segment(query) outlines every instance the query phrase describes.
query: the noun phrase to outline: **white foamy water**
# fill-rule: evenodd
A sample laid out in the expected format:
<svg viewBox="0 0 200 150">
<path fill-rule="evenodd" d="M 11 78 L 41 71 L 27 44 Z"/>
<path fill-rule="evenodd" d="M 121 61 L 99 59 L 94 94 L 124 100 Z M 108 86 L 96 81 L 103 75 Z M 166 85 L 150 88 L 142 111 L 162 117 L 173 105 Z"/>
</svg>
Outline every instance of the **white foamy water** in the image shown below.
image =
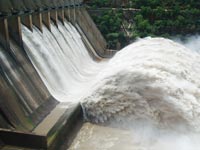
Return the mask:
<svg viewBox="0 0 200 150">
<path fill-rule="evenodd" d="M 52 22 L 51 27 L 51 32 L 43 25 L 43 34 L 35 27 L 33 33 L 24 26 L 22 27 L 23 35 L 23 41 L 27 46 L 25 49 L 28 55 L 41 77 L 48 89 L 55 98 L 60 101 L 67 102 L 75 102 L 79 101 L 81 97 L 88 89 L 92 83 L 96 75 L 101 69 L 104 65 L 104 63 L 98 63 L 92 60 L 78 32 L 69 22 L 65 22 L 64 26 L 59 22 L 58 29 Z"/>
<path fill-rule="evenodd" d="M 23 26 L 23 39 L 27 46 L 26 51 L 35 67 L 49 90 L 54 97 L 60 101 L 67 102 L 72 102 L 83 101 L 82 105 L 85 111 L 86 118 L 91 121 L 104 123 L 113 120 L 118 121 L 126 119 L 131 120 L 148 120 L 159 126 L 165 126 L 172 127 L 177 124 L 182 124 L 193 128 L 198 131 L 200 127 L 200 105 L 199 101 L 200 95 L 200 69 L 200 55 L 192 50 L 187 49 L 183 46 L 172 41 L 162 38 L 146 38 L 139 41 L 128 46 L 116 54 L 114 58 L 107 63 L 96 63 L 90 56 L 76 29 L 66 21 L 64 27 L 60 22 L 58 28 L 52 24 L 52 33 L 44 26 L 43 35 L 39 30 L 35 28 L 32 34 L 28 29 Z"/>
<path fill-rule="evenodd" d="M 93 122 L 99 123 L 105 123 L 115 128 L 87 125 L 79 133 L 72 145 L 70 150 L 82 150 L 86 149 L 101 150 L 161 150 L 159 149 L 168 150 L 199 150 L 200 146 L 198 140 L 200 136 L 189 132 L 190 130 L 199 131 L 200 127 L 200 55 L 197 53 L 181 45 L 166 39 L 160 38 L 148 38 L 142 39 L 128 46 L 116 54 L 109 62 L 97 63 L 92 60 L 77 31 L 70 23 L 66 22 L 64 27 L 60 22 L 58 28 L 52 24 L 52 32 L 50 32 L 44 27 L 43 35 L 35 27 L 32 34 L 26 27 L 23 27 L 23 39 L 27 47 L 25 48 L 28 55 L 48 89 L 54 97 L 60 101 L 67 102 L 74 102 L 81 101 L 83 106 L 86 119 Z M 179 134 L 175 130 L 170 131 L 171 127 L 182 130 Z M 120 127 L 127 131 L 116 129 Z"/>
<path fill-rule="evenodd" d="M 192 130 L 200 130 L 200 75 L 200 55 L 195 52 L 185 48 L 185 47 L 170 40 L 159 38 L 146 38 L 139 41 L 128 46 L 118 53 L 115 56 L 109 63 L 105 69 L 99 74 L 97 79 L 96 84 L 85 99 L 83 105 L 88 120 L 98 123 L 99 122 L 107 122 L 114 120 L 120 122 L 120 120 L 124 121 L 125 117 L 129 121 L 147 120 L 162 127 L 173 127 L 177 125 L 191 127 Z"/>
</svg>

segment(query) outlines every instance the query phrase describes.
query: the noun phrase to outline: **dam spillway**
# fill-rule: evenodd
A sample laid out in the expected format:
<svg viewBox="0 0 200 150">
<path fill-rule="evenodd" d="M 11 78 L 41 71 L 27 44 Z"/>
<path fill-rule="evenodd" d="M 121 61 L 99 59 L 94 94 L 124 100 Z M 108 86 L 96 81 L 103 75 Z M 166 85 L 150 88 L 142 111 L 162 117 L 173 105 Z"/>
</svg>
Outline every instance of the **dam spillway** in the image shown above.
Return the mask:
<svg viewBox="0 0 200 150">
<path fill-rule="evenodd" d="M 65 142 L 66 145 L 65 150 L 69 147 L 71 138 L 75 135 L 69 134 L 82 123 L 83 115 L 87 120 L 104 125 L 117 121 L 113 128 L 100 127 L 95 125 L 85 124 L 72 144 L 71 149 L 82 149 L 87 145 L 86 149 L 90 149 L 90 143 L 96 149 L 116 149 L 114 148 L 123 149 L 124 147 L 117 146 L 115 142 L 127 141 L 131 148 L 137 147 L 137 136 L 135 144 L 131 139 L 132 135 L 127 133 L 131 130 L 125 131 L 116 129 L 118 122 L 127 123 L 122 119 L 131 118 L 131 123 L 137 123 L 142 120 L 145 119 L 161 127 L 171 127 L 170 125 L 178 123 L 184 131 L 199 129 L 199 77 L 195 75 L 199 74 L 199 54 L 193 52 L 169 40 L 161 38 L 148 38 L 140 40 L 124 49 L 108 62 L 106 59 L 112 57 L 114 51 L 107 50 L 105 42 L 80 1 L 68 1 L 67 5 L 57 3 L 58 1 L 51 6 L 38 3 L 32 10 L 27 9 L 24 1 L 20 1 L 19 7 L 11 8 L 17 4 L 12 2 L 7 5 L 10 11 L 1 11 L 0 30 L 0 41 L 1 45 L 0 50 L 0 94 L 1 98 L 0 113 L 0 148 L 5 150 L 16 149 L 58 149 Z M 149 138 L 147 146 L 139 141 L 139 149 L 148 147 L 156 140 Z M 100 136 L 100 141 L 104 141 L 104 145 L 95 140 L 95 136 Z M 146 129 L 147 123 L 142 121 L 141 130 Z M 83 97 L 82 108 L 78 103 Z M 164 147 L 161 139 L 161 145 L 157 149 Z M 105 137 L 109 137 L 109 141 L 105 141 Z M 133 133 L 137 134 L 137 128 Z M 102 131 L 108 131 L 105 135 Z M 117 134 L 114 138 L 112 133 Z"/>
<path fill-rule="evenodd" d="M 58 24 L 58 28 L 52 24 L 51 33 L 47 28 L 43 27 L 43 32 L 41 35 L 40 31 L 35 28 L 32 34 L 27 28 L 23 27 L 23 33 L 24 41 L 28 47 L 25 49 L 34 65 L 37 69 L 43 80 L 53 95 L 55 97 L 61 101 L 65 102 L 69 101 L 79 101 L 81 97 L 87 90 L 91 84 L 92 80 L 99 71 L 104 67 L 105 67 L 106 61 L 99 63 L 94 61 L 88 52 L 82 40 L 80 35 L 71 23 L 65 21 L 63 26 L 60 21 Z"/>
<path fill-rule="evenodd" d="M 97 75 L 95 86 L 89 92 L 82 103 L 84 110 L 86 119 L 96 124 L 85 123 L 76 137 L 69 149 L 72 150 L 83 150 L 92 149 L 99 150 L 103 149 L 108 150 L 158 150 L 162 149 L 167 150 L 197 150 L 199 146 L 200 117 L 199 119 L 200 101 L 199 76 L 200 54 L 193 49 L 188 49 L 184 46 L 168 39 L 147 37 L 131 44 L 123 49 L 115 55 L 101 72 Z"/>
<path fill-rule="evenodd" d="M 94 76 L 104 65 L 93 60 L 99 61 L 105 58 L 106 59 L 112 56 L 115 52 L 106 49 L 106 43 L 82 4 L 82 1 L 38 1 L 32 4 L 33 0 L 16 3 L 16 1 L 2 1 L 0 7 L 0 60 L 1 64 L 0 69 L 1 72 L 0 81 L 0 104 L 0 145 L 6 150 L 7 145 L 13 149 L 17 147 L 24 147 L 38 149 L 57 149 L 60 145 L 60 139 L 67 136 L 70 131 L 75 125 L 77 121 L 81 123 L 82 117 L 82 113 L 81 108 L 78 102 L 81 94 L 86 90 L 84 84 L 91 85 L 87 82 L 92 82 L 90 77 Z M 83 87 L 78 90 L 77 87 Z"/>
</svg>

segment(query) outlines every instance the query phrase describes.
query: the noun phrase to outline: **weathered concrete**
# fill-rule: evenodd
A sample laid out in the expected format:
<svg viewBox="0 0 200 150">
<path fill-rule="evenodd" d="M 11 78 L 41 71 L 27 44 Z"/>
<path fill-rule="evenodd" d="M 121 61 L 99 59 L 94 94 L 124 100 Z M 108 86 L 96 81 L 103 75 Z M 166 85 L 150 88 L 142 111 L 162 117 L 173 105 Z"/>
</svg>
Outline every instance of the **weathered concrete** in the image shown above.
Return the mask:
<svg viewBox="0 0 200 150">
<path fill-rule="evenodd" d="M 90 55 L 95 61 L 99 61 L 102 60 L 102 57 L 99 56 L 93 47 L 90 42 L 87 38 L 83 31 L 82 30 L 77 24 L 76 27 L 81 36 L 82 39 L 84 43 L 87 48 L 88 51 Z"/>
<path fill-rule="evenodd" d="M 32 148 L 31 149 L 29 148 L 25 148 L 12 146 L 5 146 L 1 148 L 0 149 L 1 150 L 37 150 Z M 45 149 L 41 149 L 39 150 L 43 150 Z"/>
<path fill-rule="evenodd" d="M 42 14 L 41 13 L 37 13 L 32 15 L 33 20 L 33 24 L 42 32 L 43 32 L 42 25 Z"/>
<path fill-rule="evenodd" d="M 77 14 L 76 13 L 77 9 L 74 7 L 75 8 L 71 9 L 72 13 L 71 11 L 73 23 L 74 22 L 78 21 L 77 20 L 77 16 L 76 18 Z"/>
<path fill-rule="evenodd" d="M 58 17 L 57 10 L 52 11 L 50 12 L 50 16 L 55 25 L 58 27 Z"/>
<path fill-rule="evenodd" d="M 105 40 L 100 32 L 91 18 L 87 12 L 84 8 L 81 8 L 76 11 L 76 18 L 77 22 L 90 42 L 98 54 L 99 56 L 104 57 L 105 52 L 106 50 L 107 44 Z"/>
<path fill-rule="evenodd" d="M 82 110 L 79 104 L 74 105 L 61 103 L 54 107 L 57 103 L 43 87 L 43 83 L 40 83 L 39 78 L 35 73 L 35 69 L 28 69 L 34 66 L 29 64 L 28 58 L 24 52 L 16 51 L 14 50 L 12 55 L 16 59 L 11 61 L 10 66 L 14 66 L 13 74 L 19 75 L 20 82 L 16 82 L 19 94 L 21 92 L 22 97 L 33 98 L 32 100 L 30 99 L 21 100 L 20 97 L 17 99 L 9 99 L 6 104 L 17 114 L 14 117 L 8 113 L 12 118 L 16 117 L 23 124 L 18 126 L 14 121 L 9 124 L 8 130 L 0 129 L 0 139 L 7 145 L 2 148 L 7 150 L 14 149 L 28 149 L 18 147 L 26 147 L 36 149 L 42 149 L 55 150 L 62 142 L 64 137 L 68 136 L 77 123 L 82 121 Z M 16 49 L 16 46 L 12 44 L 14 38 L 18 46 L 23 47 L 21 28 L 21 22 L 32 31 L 34 25 L 42 32 L 43 23 L 51 31 L 51 19 L 58 27 L 58 19 L 64 24 L 65 16 L 73 25 L 79 24 L 80 28 L 77 26 L 84 42 L 91 54 L 96 60 L 100 60 L 108 55 L 111 55 L 110 51 L 106 51 L 106 42 L 94 23 L 85 9 L 79 7 L 75 9 L 75 5 L 71 2 L 71 7 L 65 8 L 60 8 L 60 10 L 55 10 L 33 13 L 22 16 L 20 14 L 8 18 L 0 19 L 0 43 L 4 48 L 6 50 Z M 10 97 L 4 94 L 4 89 L 0 93 L 3 92 L 4 96 L 4 101 Z M 8 68 L 9 72 L 8 75 L 12 75 L 12 68 Z M 15 104 L 16 108 L 10 107 L 10 104 Z M 17 67 L 13 64 L 18 64 L 17 63 L 21 65 Z M 28 59 L 26 61 L 21 55 Z M 22 86 L 27 87 L 22 90 Z M 9 39 L 9 34 L 10 36 L 12 39 Z M 34 106 L 31 105 L 33 101 Z M 78 1 L 74 2 L 78 4 Z M 30 77 L 33 75 L 33 79 Z M 12 80 L 15 80 L 14 76 Z M 68 140 L 70 144 L 70 138 Z M 20 73 L 24 75 L 23 77 Z M 29 104 L 31 108 L 29 109 Z"/>
<path fill-rule="evenodd" d="M 42 13 L 42 20 L 45 26 L 51 31 L 51 23 L 50 16 L 50 12 L 46 12 Z"/>
<path fill-rule="evenodd" d="M 78 105 L 73 105 L 68 108 L 66 112 L 61 118 L 61 119 L 63 118 L 64 119 L 63 123 L 61 122 L 58 123 L 58 126 L 54 126 L 50 132 L 49 131 L 48 138 L 49 136 L 48 140 L 49 150 L 52 150 L 59 149 L 59 147 L 64 143 L 62 142 L 67 141 L 68 145 L 70 145 L 72 141 L 75 136 L 73 135 L 81 128 L 79 128 L 83 121 L 83 112 L 81 107 L 80 104 Z"/>
<path fill-rule="evenodd" d="M 65 8 L 67 9 L 64 9 L 65 16 L 69 22 L 71 19 L 70 8 Z"/>
<path fill-rule="evenodd" d="M 66 11 L 65 9 L 65 16 L 67 17 L 68 21 L 70 21 L 73 25 L 75 22 L 76 18 L 76 14 L 74 13 L 76 13 L 75 9 L 70 7 L 70 9 L 69 7 Z"/>
<path fill-rule="evenodd" d="M 8 24 L 8 22 L 6 18 L 2 19 L 0 19 L 0 42 L 3 47 L 3 48 L 8 49 L 10 48 L 9 39 Z"/>
<path fill-rule="evenodd" d="M 9 32 L 12 37 L 16 42 L 18 45 L 19 43 L 19 46 L 23 47 L 22 35 L 21 26 L 21 20 L 20 16 L 14 16 L 16 17 L 12 17 L 8 19 Z"/>
<path fill-rule="evenodd" d="M 0 136 L 5 145 L 11 145 L 19 147 L 25 147 L 38 148 L 38 149 L 42 148 L 46 148 L 46 141 L 45 137 L 39 135 L 35 135 L 30 133 L 27 133 L 16 131 L 1 129 L 0 130 Z"/>
<path fill-rule="evenodd" d="M 60 9 L 62 10 L 58 10 L 58 18 L 62 23 L 64 25 L 65 16 L 64 9 Z"/>
<path fill-rule="evenodd" d="M 82 118 L 82 110 L 80 104 L 75 104 L 61 103 L 57 105 L 57 106 L 31 133 L 28 133 L 17 131 L 8 130 L 4 129 L 0 129 L 0 137 L 2 137 L 2 140 L 6 146 L 4 147 L 15 147 L 40 149 L 49 150 L 54 150 L 60 147 L 60 143 L 62 143 L 64 139 L 66 140 L 67 135 L 72 131 L 75 126 L 76 122 L 81 122 Z"/>
<path fill-rule="evenodd" d="M 22 16 L 21 19 L 22 22 L 29 30 L 33 31 L 33 26 L 32 19 L 32 15 L 24 15 L 26 16 Z"/>
</svg>

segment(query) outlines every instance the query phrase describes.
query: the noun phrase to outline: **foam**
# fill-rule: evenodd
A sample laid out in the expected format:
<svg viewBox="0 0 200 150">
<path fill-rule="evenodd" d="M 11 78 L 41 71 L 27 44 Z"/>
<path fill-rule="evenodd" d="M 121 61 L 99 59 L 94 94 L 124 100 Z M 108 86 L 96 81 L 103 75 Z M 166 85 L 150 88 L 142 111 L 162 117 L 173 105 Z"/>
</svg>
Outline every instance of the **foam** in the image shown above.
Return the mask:
<svg viewBox="0 0 200 150">
<path fill-rule="evenodd" d="M 170 127 L 178 124 L 184 125 L 192 129 L 199 130 L 200 126 L 200 102 L 199 104 L 200 96 L 200 54 L 186 48 L 185 47 L 170 40 L 162 38 L 146 38 L 138 41 L 124 48 L 124 49 L 117 53 L 115 57 L 111 59 L 106 68 L 99 73 L 97 77 L 96 82 L 84 100 L 82 104 L 85 113 L 85 117 L 92 122 L 101 123 L 109 122 L 115 120 L 119 121 L 126 119 L 130 121 L 141 120 L 148 120 L 159 126 Z"/>
</svg>

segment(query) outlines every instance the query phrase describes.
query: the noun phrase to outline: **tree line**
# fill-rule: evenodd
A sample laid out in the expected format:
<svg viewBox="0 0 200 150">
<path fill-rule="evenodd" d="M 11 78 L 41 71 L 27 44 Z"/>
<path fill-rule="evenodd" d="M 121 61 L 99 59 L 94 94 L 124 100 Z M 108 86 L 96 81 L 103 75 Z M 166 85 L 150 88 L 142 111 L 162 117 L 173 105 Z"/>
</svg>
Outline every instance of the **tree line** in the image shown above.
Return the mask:
<svg viewBox="0 0 200 150">
<path fill-rule="evenodd" d="M 108 48 L 116 49 L 118 44 L 122 47 L 139 37 L 153 36 L 157 36 L 169 38 L 173 36 L 185 37 L 186 36 L 200 33 L 200 1 L 198 0 L 145 0 L 130 0 L 125 3 L 119 3 L 119 5 L 113 5 L 119 9 L 112 10 L 113 0 L 94 0 L 89 4 L 89 8 L 97 9 L 107 7 L 105 8 L 110 8 L 97 15 L 98 14 L 93 14 L 92 16 L 95 22 L 104 36 L 108 43 Z M 127 15 L 123 10 L 123 8 L 134 8 L 139 10 L 131 14 Z"/>
</svg>

